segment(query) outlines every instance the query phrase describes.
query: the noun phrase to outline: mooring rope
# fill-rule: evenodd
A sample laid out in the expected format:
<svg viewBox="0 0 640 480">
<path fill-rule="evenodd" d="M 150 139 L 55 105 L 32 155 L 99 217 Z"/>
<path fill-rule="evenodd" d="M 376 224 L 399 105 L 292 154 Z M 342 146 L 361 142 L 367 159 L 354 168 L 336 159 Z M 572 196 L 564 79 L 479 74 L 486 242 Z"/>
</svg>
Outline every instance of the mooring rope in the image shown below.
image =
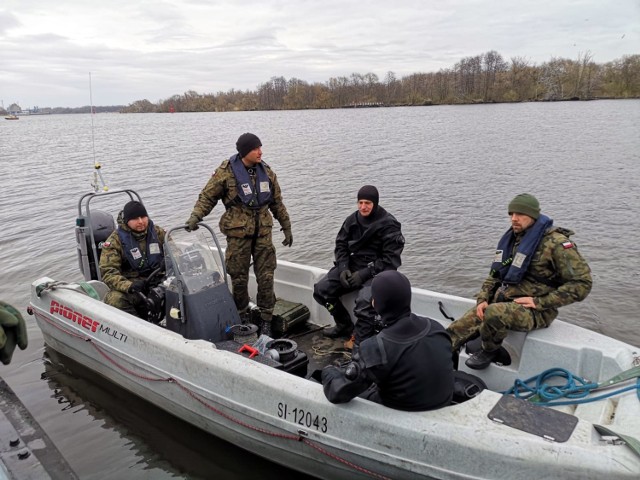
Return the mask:
<svg viewBox="0 0 640 480">
<path fill-rule="evenodd" d="M 526 380 L 516 379 L 513 387 L 502 393 L 513 395 L 517 398 L 541 405 L 548 406 L 574 405 L 594 402 L 618 395 L 635 389 L 640 401 L 640 367 L 634 367 L 604 382 L 599 383 L 591 382 L 562 368 L 551 368 Z M 594 397 L 590 397 L 594 392 L 608 388 L 615 384 L 630 380 L 637 377 L 637 383 Z M 549 379 L 565 378 L 565 385 L 549 385 Z M 559 400 L 564 398 L 568 400 Z"/>
</svg>

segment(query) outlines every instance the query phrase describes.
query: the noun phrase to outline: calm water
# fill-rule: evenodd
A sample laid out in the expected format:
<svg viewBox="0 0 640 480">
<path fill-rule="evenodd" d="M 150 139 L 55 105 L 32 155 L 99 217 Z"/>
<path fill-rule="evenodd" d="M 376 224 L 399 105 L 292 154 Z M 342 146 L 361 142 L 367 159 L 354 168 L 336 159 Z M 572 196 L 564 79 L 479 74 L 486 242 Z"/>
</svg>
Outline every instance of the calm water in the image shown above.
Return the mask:
<svg viewBox="0 0 640 480">
<path fill-rule="evenodd" d="M 30 282 L 44 275 L 61 280 L 79 280 L 73 232 L 79 194 L 89 192 L 93 168 L 92 129 L 96 159 L 110 188 L 134 188 L 141 194 L 154 221 L 168 228 L 184 223 L 201 188 L 220 161 L 234 152 L 234 143 L 240 133 L 252 131 L 262 139 L 264 158 L 276 170 L 293 223 L 294 243 L 291 249 L 278 248 L 279 258 L 324 267 L 331 265 L 335 235 L 344 217 L 355 209 L 356 191 L 364 184 L 375 184 L 380 191 L 381 204 L 401 221 L 407 242 L 401 267 L 415 286 L 471 297 L 484 279 L 499 235 L 508 227 L 506 205 L 515 194 L 529 191 L 539 198 L 543 211 L 559 225 L 575 230 L 575 241 L 593 269 L 594 289 L 584 302 L 561 309 L 561 318 L 640 346 L 640 320 L 637 315 L 640 263 L 640 135 L 640 100 L 568 103 L 456 106 L 321 111 L 138 115 L 103 114 L 93 117 L 81 115 L 22 117 L 19 122 L 0 122 L 0 177 L 5 185 L 0 196 L 2 231 L 0 239 L 0 298 L 24 310 L 28 302 Z M 196 431 L 107 384 L 91 383 L 50 363 L 34 319 L 29 317 L 30 348 L 16 353 L 12 364 L 0 372 L 53 440 L 80 478 L 247 478 L 250 474 L 273 479 L 286 471 Z M 221 211 L 220 205 L 207 220 L 216 227 Z"/>
</svg>

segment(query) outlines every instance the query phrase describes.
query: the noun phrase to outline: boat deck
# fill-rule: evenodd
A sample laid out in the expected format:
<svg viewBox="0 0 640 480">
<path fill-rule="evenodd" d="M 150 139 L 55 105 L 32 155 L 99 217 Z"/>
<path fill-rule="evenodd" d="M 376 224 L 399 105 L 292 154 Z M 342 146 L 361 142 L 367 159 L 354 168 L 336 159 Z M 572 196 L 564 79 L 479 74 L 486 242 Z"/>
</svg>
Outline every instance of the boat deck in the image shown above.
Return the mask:
<svg viewBox="0 0 640 480">
<path fill-rule="evenodd" d="M 297 343 L 298 349 L 306 353 L 309 360 L 307 378 L 310 378 L 315 370 L 322 370 L 325 366 L 337 363 L 342 363 L 350 361 L 351 357 L 351 349 L 345 345 L 346 342 L 344 338 L 331 339 L 323 336 L 324 325 L 319 325 L 308 320 L 305 324 L 300 325 L 281 337 L 289 339 Z"/>
<path fill-rule="evenodd" d="M 232 340 L 216 343 L 217 348 L 238 353 L 255 361 L 269 365 L 309 379 L 319 381 L 319 372 L 327 365 L 349 362 L 351 358 L 351 349 L 346 345 L 347 340 L 343 338 L 331 339 L 323 336 L 324 325 L 319 325 L 310 320 L 293 327 L 283 335 L 273 335 L 277 339 L 287 339 L 295 342 L 297 351 L 305 353 L 308 363 L 304 369 L 304 355 L 289 362 L 282 360 L 284 366 L 268 357 L 260 356 L 250 357 L 251 351 L 241 351 L 242 344 Z"/>
</svg>

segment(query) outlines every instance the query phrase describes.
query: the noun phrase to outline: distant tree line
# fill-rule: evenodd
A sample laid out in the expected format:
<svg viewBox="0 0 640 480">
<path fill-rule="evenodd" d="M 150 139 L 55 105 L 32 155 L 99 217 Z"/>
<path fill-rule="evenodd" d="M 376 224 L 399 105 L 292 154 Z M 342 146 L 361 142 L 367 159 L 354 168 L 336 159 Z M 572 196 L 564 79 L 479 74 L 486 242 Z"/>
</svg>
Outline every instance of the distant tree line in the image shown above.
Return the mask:
<svg viewBox="0 0 640 480">
<path fill-rule="evenodd" d="M 60 114 L 83 113 L 91 113 L 91 106 L 87 105 L 87 106 L 73 108 L 69 107 L 58 107 L 42 109 L 44 114 L 46 109 L 46 114 Z M 122 111 L 126 107 L 122 105 L 115 106 L 94 106 L 93 109 L 94 113 L 117 112 Z M 0 114 L 4 115 L 8 112 L 0 107 Z"/>
<path fill-rule="evenodd" d="M 91 106 L 86 106 L 74 108 L 62 107 L 51 108 L 51 113 L 57 114 L 76 113 L 91 113 Z M 93 106 L 94 113 L 103 113 L 120 112 L 125 107 L 121 105 L 115 106 Z"/>
<path fill-rule="evenodd" d="M 260 110 L 314 109 L 355 107 L 487 103 L 542 101 L 585 100 L 608 98 L 640 98 L 640 54 L 629 55 L 605 64 L 595 64 L 590 52 L 579 54 L 577 59 L 554 58 L 540 65 L 533 64 L 524 57 L 514 57 L 507 61 L 495 50 L 480 55 L 463 58 L 451 68 L 432 73 L 416 73 L 399 78 L 391 70 L 381 79 L 374 73 L 353 73 L 349 76 L 334 77 L 323 83 L 311 83 L 295 78 L 273 77 L 253 91 L 231 90 L 224 92 L 202 94 L 192 91 L 153 103 L 148 100 L 138 100 L 127 106 L 105 107 L 94 107 L 94 111 L 119 111 L 124 113 L 187 112 L 214 112 Z M 51 113 L 89 113 L 90 106 L 72 109 L 55 108 Z"/>
<path fill-rule="evenodd" d="M 594 63 L 590 53 L 580 54 L 577 60 L 554 58 L 538 66 L 521 57 L 515 57 L 507 62 L 495 50 L 477 56 L 464 58 L 451 68 L 432 73 L 416 73 L 400 78 L 390 71 L 381 79 L 374 73 L 353 73 L 348 77 L 330 78 L 326 83 L 311 83 L 295 78 L 274 77 L 257 87 L 255 91 L 231 90 L 214 94 L 200 94 L 192 90 L 155 103 L 145 100 L 139 100 L 120 110 L 125 113 L 170 112 L 211 112 L 261 110 L 312 109 L 354 107 L 484 103 L 503 102 L 580 100 L 603 98 L 640 98 L 640 55 L 632 55 L 601 65 Z"/>
</svg>

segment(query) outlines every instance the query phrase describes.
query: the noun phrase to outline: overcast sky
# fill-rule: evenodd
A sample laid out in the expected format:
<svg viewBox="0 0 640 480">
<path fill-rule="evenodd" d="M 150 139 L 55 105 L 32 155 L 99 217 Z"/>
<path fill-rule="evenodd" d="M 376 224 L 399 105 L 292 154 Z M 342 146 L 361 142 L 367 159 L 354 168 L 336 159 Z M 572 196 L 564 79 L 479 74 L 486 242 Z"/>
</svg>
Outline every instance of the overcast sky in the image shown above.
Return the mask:
<svg viewBox="0 0 640 480">
<path fill-rule="evenodd" d="M 463 58 L 495 50 L 507 61 L 518 55 L 538 65 L 555 57 L 576 59 L 588 51 L 598 64 L 640 52 L 640 0 L 201 0 L 0 0 L 0 98 L 6 107 L 17 101 L 21 107 L 77 107 L 90 104 L 89 72 L 91 76 L 93 105 L 127 105 L 142 98 L 155 102 L 191 90 L 201 93 L 215 93 L 232 89 L 253 90 L 273 76 L 293 77 L 312 83 L 355 73 L 376 73 L 382 81 L 389 70 L 399 77 L 418 72 L 433 72 L 453 66 Z"/>
</svg>

